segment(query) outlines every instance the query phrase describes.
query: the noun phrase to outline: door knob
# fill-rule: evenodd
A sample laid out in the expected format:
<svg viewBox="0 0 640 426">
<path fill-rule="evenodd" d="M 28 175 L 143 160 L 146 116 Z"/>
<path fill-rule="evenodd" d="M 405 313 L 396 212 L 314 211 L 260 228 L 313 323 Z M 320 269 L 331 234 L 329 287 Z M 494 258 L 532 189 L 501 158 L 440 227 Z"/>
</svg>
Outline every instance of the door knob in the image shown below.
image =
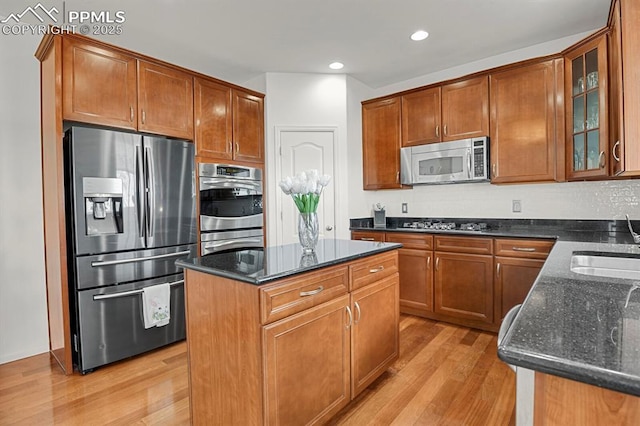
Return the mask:
<svg viewBox="0 0 640 426">
<path fill-rule="evenodd" d="M 327 227 L 326 225 L 326 230 L 328 231 L 332 231 L 333 227 L 329 225 Z"/>
</svg>

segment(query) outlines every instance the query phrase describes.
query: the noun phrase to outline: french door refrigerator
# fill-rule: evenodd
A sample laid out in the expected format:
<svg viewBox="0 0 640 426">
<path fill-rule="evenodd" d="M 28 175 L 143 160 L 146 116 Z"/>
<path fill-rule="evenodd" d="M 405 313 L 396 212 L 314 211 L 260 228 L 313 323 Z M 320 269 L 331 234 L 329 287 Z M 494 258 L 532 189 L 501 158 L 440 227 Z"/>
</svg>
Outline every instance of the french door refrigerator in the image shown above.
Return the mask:
<svg viewBox="0 0 640 426">
<path fill-rule="evenodd" d="M 65 188 L 69 282 L 74 361 L 79 371 L 84 374 L 99 366 L 130 357 L 185 338 L 183 273 L 175 264 L 175 260 L 196 255 L 196 194 L 193 144 L 186 141 L 94 128 L 73 126 L 66 131 L 64 143 L 65 157 Z M 170 321 L 167 325 L 145 328 L 143 316 L 143 294 L 145 287 L 169 284 Z"/>
</svg>

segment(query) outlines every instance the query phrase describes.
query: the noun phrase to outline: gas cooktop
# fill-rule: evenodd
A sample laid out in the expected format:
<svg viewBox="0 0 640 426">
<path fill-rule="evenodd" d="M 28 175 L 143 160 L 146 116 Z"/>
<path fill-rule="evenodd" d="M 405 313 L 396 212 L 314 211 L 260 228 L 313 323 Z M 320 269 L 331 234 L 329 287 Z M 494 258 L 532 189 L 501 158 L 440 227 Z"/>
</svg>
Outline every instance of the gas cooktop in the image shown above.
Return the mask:
<svg viewBox="0 0 640 426">
<path fill-rule="evenodd" d="M 435 230 L 450 230 L 473 231 L 484 231 L 488 229 L 487 224 L 485 223 L 476 223 L 472 222 L 468 223 L 444 222 L 417 221 L 415 222 L 406 222 L 401 226 L 404 228 L 420 229 Z"/>
</svg>

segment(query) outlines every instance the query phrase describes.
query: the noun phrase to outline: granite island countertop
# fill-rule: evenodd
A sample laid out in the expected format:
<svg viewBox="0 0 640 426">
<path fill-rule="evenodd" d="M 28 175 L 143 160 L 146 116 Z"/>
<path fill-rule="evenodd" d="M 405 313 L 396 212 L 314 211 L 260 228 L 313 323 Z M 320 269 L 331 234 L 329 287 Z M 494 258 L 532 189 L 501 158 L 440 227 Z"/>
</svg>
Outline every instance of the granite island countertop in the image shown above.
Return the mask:
<svg viewBox="0 0 640 426">
<path fill-rule="evenodd" d="M 570 271 L 571 259 L 574 252 L 601 252 L 630 254 L 640 256 L 640 247 L 632 244 L 607 244 L 558 241 L 554 246 L 538 277 L 505 336 L 498 349 L 498 356 L 507 363 L 595 385 L 630 394 L 640 396 L 640 289 L 634 292 L 634 286 L 640 282 L 629 279 L 601 277 L 580 274 Z"/>
<path fill-rule="evenodd" d="M 268 246 L 264 248 L 251 248 L 235 251 L 225 252 L 176 261 L 176 265 L 181 267 L 228 278 L 256 285 L 262 285 L 278 279 L 326 267 L 400 248 L 402 244 L 332 239 L 320 239 L 318 243 L 314 254 L 303 254 L 301 245 L 297 243 L 293 244 L 274 246 Z"/>
</svg>

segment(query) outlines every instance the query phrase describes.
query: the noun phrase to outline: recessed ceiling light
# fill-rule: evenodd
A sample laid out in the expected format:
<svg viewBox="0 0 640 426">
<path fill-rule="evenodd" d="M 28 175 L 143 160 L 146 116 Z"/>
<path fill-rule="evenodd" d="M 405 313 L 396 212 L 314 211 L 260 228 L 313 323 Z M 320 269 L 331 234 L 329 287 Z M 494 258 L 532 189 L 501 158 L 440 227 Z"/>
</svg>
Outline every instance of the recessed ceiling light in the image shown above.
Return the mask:
<svg viewBox="0 0 640 426">
<path fill-rule="evenodd" d="M 420 41 L 426 39 L 429 35 L 429 33 L 423 30 L 418 30 L 411 35 L 411 39 L 415 41 Z"/>
<path fill-rule="evenodd" d="M 329 65 L 329 68 L 336 70 L 342 69 L 344 66 L 344 64 L 340 62 L 334 62 Z"/>
</svg>

